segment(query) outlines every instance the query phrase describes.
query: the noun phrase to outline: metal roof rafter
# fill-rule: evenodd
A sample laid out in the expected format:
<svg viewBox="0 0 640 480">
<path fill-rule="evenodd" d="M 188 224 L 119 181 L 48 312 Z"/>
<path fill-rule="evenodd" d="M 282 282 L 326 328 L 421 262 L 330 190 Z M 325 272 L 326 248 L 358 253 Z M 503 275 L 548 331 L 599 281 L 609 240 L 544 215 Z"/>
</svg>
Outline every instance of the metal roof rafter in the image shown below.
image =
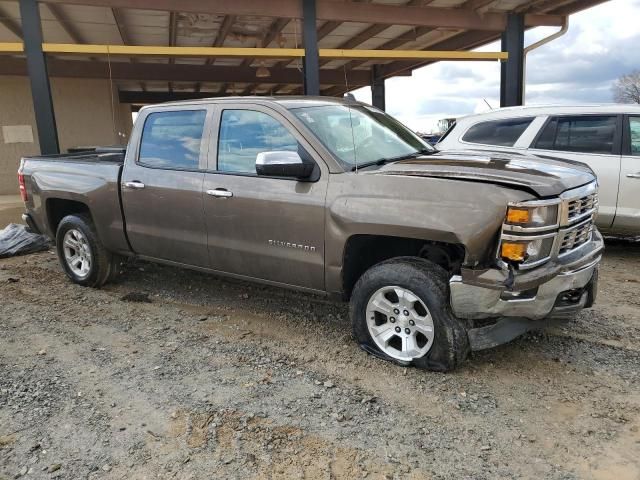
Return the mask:
<svg viewBox="0 0 640 480">
<path fill-rule="evenodd" d="M 266 33 L 264 37 L 259 44 L 262 48 L 265 48 L 272 43 L 286 26 L 289 23 L 290 19 L 275 19 L 271 24 Z M 253 58 L 247 58 L 242 62 L 241 66 L 246 67 L 250 66 L 253 62 Z M 245 90 L 251 91 L 252 85 L 248 85 Z"/>
<path fill-rule="evenodd" d="M 236 15 L 225 15 L 219 29 L 215 39 L 212 44 L 212 47 L 222 47 L 226 38 L 230 32 L 236 20 Z M 194 91 L 199 93 L 201 89 L 201 84 L 199 81 L 195 86 Z M 211 65 L 213 62 L 213 58 L 207 58 L 204 65 Z"/>
<path fill-rule="evenodd" d="M 10 31 L 18 38 L 23 39 L 23 34 L 21 25 L 16 21 L 4 10 L 2 6 L 0 6 L 0 24 L 1 24 Z"/>
<path fill-rule="evenodd" d="M 47 62 L 49 75 L 53 77 L 84 78 L 109 78 L 110 74 L 114 81 L 150 81 L 197 82 L 210 81 L 213 77 L 219 82 L 225 82 L 231 84 L 244 84 L 256 82 L 256 68 L 212 65 L 177 64 L 171 65 L 167 63 L 144 63 L 112 62 L 110 70 L 107 62 L 90 62 L 79 60 L 63 60 L 55 58 L 49 58 Z M 27 75 L 26 59 L 8 56 L 0 59 L 0 75 Z M 260 84 L 278 84 L 295 83 L 292 79 L 289 69 L 272 70 L 270 78 L 260 79 Z M 344 84 L 344 72 L 336 70 L 321 70 L 320 75 L 321 84 L 328 85 Z M 349 85 L 364 86 L 370 83 L 370 74 L 365 71 L 355 71 L 348 74 Z M 298 83 L 302 84 L 302 77 Z"/>
<path fill-rule="evenodd" d="M 317 19 L 328 21 L 344 21 L 379 24 L 424 26 L 496 31 L 503 31 L 506 25 L 506 13 L 486 13 L 481 15 L 471 9 L 412 6 L 402 6 L 383 4 L 344 2 L 333 0 L 317 0 Z M 39 0 L 44 3 L 52 3 L 85 5 L 168 11 L 179 11 L 189 13 L 207 13 L 219 15 L 241 15 L 286 18 L 302 18 L 302 3 L 298 0 L 271 0 L 267 2 L 259 0 L 218 0 L 214 2 L 203 0 Z M 532 15 L 525 16 L 525 26 L 560 26 L 562 20 L 560 16 L 550 15 Z M 589 3 L 595 0 L 582 0 Z"/>
<path fill-rule="evenodd" d="M 128 45 L 132 43 L 129 37 L 126 25 L 121 11 L 114 7 L 113 7 L 110 9 L 120 36 L 123 45 Z M 146 85 L 142 81 L 139 86 L 143 92 L 146 91 Z M 138 59 L 132 58 L 129 60 L 133 63 L 136 63 Z"/>
<path fill-rule="evenodd" d="M 80 33 L 76 28 L 71 20 L 69 20 L 62 10 L 62 8 L 60 5 L 52 4 L 47 4 L 47 7 L 56 20 L 62 27 L 73 42 L 82 44 L 87 42 L 86 40 Z"/>
</svg>

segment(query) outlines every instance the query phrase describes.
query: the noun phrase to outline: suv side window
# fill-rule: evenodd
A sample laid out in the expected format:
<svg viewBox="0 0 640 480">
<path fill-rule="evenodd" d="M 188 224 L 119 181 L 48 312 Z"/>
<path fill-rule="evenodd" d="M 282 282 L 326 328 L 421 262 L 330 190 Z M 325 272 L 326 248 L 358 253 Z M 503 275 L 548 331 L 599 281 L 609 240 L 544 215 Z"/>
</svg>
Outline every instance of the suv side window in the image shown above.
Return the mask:
<svg viewBox="0 0 640 480">
<path fill-rule="evenodd" d="M 629 117 L 630 137 L 630 154 L 634 156 L 640 156 L 640 117 Z"/>
<path fill-rule="evenodd" d="M 531 117 L 521 118 L 498 120 L 483 122 L 472 126 L 462 137 L 462 141 L 470 143 L 511 147 L 515 144 L 518 139 L 531 123 L 533 120 L 532 116 Z"/>
<path fill-rule="evenodd" d="M 609 154 L 613 152 L 617 120 L 616 116 L 590 116 L 554 117 L 548 122 L 535 144 L 535 148 L 551 150 L 587 153 Z"/>
<path fill-rule="evenodd" d="M 145 120 L 141 139 L 138 163 L 154 168 L 188 170 L 198 170 L 201 145 L 206 115 L 206 110 L 181 110 L 177 111 L 167 111 L 150 113 Z"/>
<path fill-rule="evenodd" d="M 250 110 L 224 110 L 221 117 L 218 142 L 217 170 L 224 172 L 247 173 L 256 174 L 255 164 L 258 153 L 272 151 L 298 151 L 298 143 L 294 136 L 280 122 L 269 115 L 262 112 Z"/>
</svg>

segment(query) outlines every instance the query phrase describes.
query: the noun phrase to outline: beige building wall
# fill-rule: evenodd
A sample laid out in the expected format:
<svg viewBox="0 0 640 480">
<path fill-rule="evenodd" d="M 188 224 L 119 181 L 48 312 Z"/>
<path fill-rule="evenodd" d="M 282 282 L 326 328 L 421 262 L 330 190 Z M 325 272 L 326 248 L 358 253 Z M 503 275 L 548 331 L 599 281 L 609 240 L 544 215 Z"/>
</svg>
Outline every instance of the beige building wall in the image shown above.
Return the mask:
<svg viewBox="0 0 640 480">
<path fill-rule="evenodd" d="M 87 79 L 53 78 L 51 82 L 51 86 L 60 146 L 62 153 L 71 147 L 82 146 L 125 144 L 131 129 L 131 110 L 129 106 L 118 104 L 117 92 L 112 91 L 109 80 Z M 29 81 L 27 77 L 11 76 L 0 76 L 0 195 L 18 193 L 16 172 L 22 156 L 39 154 L 38 140 Z M 27 141 L 30 129 L 34 141 Z M 112 112 L 112 99 L 115 107 Z"/>
<path fill-rule="evenodd" d="M 37 154 L 39 152 L 30 89 L 27 77 L 0 77 L 0 136 L 0 183 L 0 194 L 18 194 L 16 173 L 21 156 Z M 6 138 L 6 127 L 13 126 L 28 126 L 32 127 L 33 142 L 6 143 L 12 139 Z"/>
</svg>

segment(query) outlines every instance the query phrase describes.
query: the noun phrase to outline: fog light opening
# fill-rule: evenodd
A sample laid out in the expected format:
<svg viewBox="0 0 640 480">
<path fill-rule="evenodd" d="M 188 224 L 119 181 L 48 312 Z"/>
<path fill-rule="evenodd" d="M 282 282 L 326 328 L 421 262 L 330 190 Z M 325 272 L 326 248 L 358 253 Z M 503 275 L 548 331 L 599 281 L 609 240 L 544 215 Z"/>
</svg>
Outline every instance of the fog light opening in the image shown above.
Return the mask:
<svg viewBox="0 0 640 480">
<path fill-rule="evenodd" d="M 537 288 L 525 290 L 519 291 L 502 291 L 500 298 L 507 301 L 512 300 L 527 300 L 535 298 L 537 294 Z"/>
</svg>

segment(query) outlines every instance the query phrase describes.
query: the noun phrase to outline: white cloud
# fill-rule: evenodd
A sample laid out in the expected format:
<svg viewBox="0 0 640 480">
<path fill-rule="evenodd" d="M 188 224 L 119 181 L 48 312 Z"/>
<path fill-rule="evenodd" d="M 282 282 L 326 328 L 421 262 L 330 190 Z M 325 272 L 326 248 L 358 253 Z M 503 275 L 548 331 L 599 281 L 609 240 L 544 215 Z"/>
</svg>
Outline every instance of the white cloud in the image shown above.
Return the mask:
<svg viewBox="0 0 640 480">
<path fill-rule="evenodd" d="M 527 62 L 527 104 L 612 102 L 610 85 L 621 74 L 640 68 L 640 35 L 637 26 L 640 15 L 640 0 L 613 0 L 571 16 L 569 30 L 566 35 L 530 53 Z M 441 62 L 414 71 L 412 77 L 396 77 L 386 81 L 386 99 L 387 111 L 415 130 L 427 132 L 436 129 L 437 119 L 461 116 L 488 110 L 487 102 L 494 108 L 499 107 L 500 67 L 498 62 Z M 555 32 L 556 28 L 542 27 L 525 32 L 525 45 L 530 44 Z M 369 87 L 353 91 L 357 99 L 367 102 L 372 101 Z M 499 41 L 478 49 L 486 51 L 496 51 L 500 49 Z"/>
</svg>

